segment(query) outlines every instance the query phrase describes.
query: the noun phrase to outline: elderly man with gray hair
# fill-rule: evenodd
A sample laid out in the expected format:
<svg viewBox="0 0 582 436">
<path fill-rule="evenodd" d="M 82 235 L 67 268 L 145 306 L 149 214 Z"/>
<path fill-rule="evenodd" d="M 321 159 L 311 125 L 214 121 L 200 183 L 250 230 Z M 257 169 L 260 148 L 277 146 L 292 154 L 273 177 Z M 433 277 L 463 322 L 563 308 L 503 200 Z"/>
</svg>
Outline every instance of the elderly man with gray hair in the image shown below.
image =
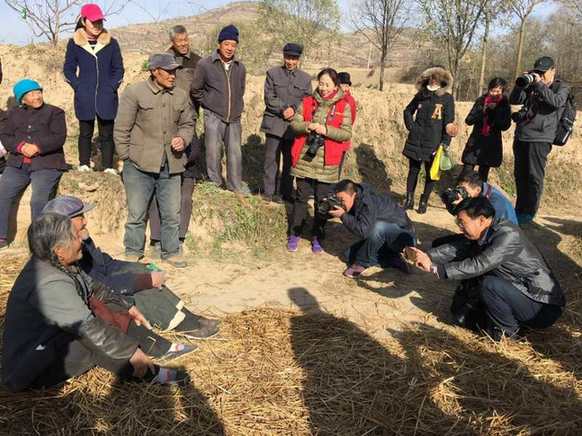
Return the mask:
<svg viewBox="0 0 582 436">
<path fill-rule="evenodd" d="M 122 96 L 114 130 L 115 143 L 119 157 L 123 162 L 123 180 L 127 196 L 128 214 L 124 239 L 126 260 L 138 261 L 144 256 L 146 216 L 150 202 L 154 194 L 158 203 L 161 217 L 161 259 L 178 269 L 188 266 L 181 256 L 179 238 L 180 216 L 180 193 L 181 177 L 187 160 L 185 151 L 187 146 L 192 140 L 194 132 L 194 116 L 191 102 L 187 93 L 182 89 L 175 87 L 176 71 L 180 66 L 176 61 L 174 56 L 168 53 L 150 55 L 149 62 L 150 78 L 146 80 L 128 87 Z"/>
<path fill-rule="evenodd" d="M 191 93 L 191 89 L 197 64 L 201 57 L 191 50 L 189 36 L 185 27 L 181 25 L 176 25 L 169 29 L 169 36 L 171 45 L 166 52 L 175 56 L 176 62 L 182 66 L 176 72 L 175 87 L 183 90 L 191 96 L 194 111 L 194 125 L 198 116 L 199 108 Z M 182 244 L 186 237 L 192 212 L 193 202 L 192 198 L 196 179 L 200 177 L 201 172 L 196 163 L 200 156 L 201 146 L 195 131 L 192 141 L 185 150 L 187 161 L 181 179 L 181 208 L 179 238 Z M 149 211 L 151 245 L 160 249 L 161 232 L 160 213 L 157 203 L 154 198 Z"/>
</svg>

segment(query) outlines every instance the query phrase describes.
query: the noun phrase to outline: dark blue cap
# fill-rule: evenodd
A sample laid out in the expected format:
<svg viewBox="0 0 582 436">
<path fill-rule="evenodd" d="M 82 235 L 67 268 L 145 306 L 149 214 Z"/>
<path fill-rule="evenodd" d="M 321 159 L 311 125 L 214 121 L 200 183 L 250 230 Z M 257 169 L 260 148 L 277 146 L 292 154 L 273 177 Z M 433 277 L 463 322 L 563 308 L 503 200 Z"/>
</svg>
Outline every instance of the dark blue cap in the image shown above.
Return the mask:
<svg viewBox="0 0 582 436">
<path fill-rule="evenodd" d="M 53 213 L 73 218 L 91 210 L 96 206 L 93 204 L 85 204 L 79 198 L 71 196 L 58 196 L 46 204 L 41 213 L 43 214 L 48 213 Z"/>
<path fill-rule="evenodd" d="M 295 43 L 288 43 L 284 46 L 283 51 L 284 55 L 295 56 L 299 57 L 302 55 L 303 49 L 302 45 Z"/>
<path fill-rule="evenodd" d="M 218 36 L 218 42 L 220 43 L 226 40 L 236 41 L 238 44 L 239 40 L 239 31 L 234 25 L 230 24 L 230 25 L 224 27 L 220 32 Z"/>
</svg>

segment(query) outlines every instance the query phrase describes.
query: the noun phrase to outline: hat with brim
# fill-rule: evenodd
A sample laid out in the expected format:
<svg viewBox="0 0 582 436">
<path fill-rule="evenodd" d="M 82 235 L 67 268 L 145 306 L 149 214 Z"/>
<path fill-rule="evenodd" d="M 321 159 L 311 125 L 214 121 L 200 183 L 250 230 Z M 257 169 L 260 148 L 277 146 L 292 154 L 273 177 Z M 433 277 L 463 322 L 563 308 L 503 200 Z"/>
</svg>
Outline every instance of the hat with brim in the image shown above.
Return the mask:
<svg viewBox="0 0 582 436">
<path fill-rule="evenodd" d="M 170 53 L 158 53 L 150 56 L 149 61 L 148 59 L 149 71 L 154 70 L 159 68 L 168 71 L 172 71 L 182 67 L 176 60 L 174 55 Z"/>
<path fill-rule="evenodd" d="M 42 211 L 42 214 L 53 213 L 73 218 L 86 213 L 95 208 L 95 205 L 90 203 L 85 203 L 77 197 L 71 196 L 58 196 L 46 204 Z"/>
<path fill-rule="evenodd" d="M 534 64 L 534 71 L 535 71 L 545 72 L 551 69 L 555 66 L 555 62 L 554 61 L 551 57 L 547 56 L 544 56 L 537 59 Z"/>
<path fill-rule="evenodd" d="M 97 4 L 90 3 L 83 5 L 80 12 L 80 16 L 87 19 L 92 22 L 101 20 L 105 20 L 105 17 L 101 9 Z"/>
<path fill-rule="evenodd" d="M 295 43 L 287 43 L 283 48 L 283 52 L 284 56 L 288 56 L 299 57 L 301 56 L 303 51 L 303 47 L 299 44 Z"/>
<path fill-rule="evenodd" d="M 16 100 L 18 104 L 22 104 L 22 98 L 29 92 L 33 91 L 38 90 L 42 91 L 42 86 L 37 82 L 31 79 L 22 79 L 15 84 L 13 88 L 13 92 Z"/>
</svg>

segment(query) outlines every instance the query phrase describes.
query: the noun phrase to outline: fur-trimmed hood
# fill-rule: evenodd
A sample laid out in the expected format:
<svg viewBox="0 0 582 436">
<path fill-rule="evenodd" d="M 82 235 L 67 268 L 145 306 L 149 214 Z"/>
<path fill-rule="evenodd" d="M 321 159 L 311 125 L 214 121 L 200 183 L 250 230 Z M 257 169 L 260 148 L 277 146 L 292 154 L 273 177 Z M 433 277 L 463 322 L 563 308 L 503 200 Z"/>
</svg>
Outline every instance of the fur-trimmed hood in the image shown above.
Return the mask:
<svg viewBox="0 0 582 436">
<path fill-rule="evenodd" d="M 441 67 L 431 67 L 422 72 L 416 81 L 416 87 L 419 91 L 425 89 L 430 79 L 434 78 L 441 83 L 441 87 L 436 91 L 437 95 L 443 95 L 447 93 L 451 94 L 453 85 L 453 78 L 450 72 L 445 69 Z"/>
<path fill-rule="evenodd" d="M 74 32 L 73 37 L 74 43 L 81 47 L 83 47 L 90 43 L 89 42 L 86 36 L 84 29 L 80 28 Z M 112 38 L 110 33 L 104 29 L 101 33 L 97 39 L 97 43 L 102 46 L 106 46 L 110 43 Z"/>
</svg>

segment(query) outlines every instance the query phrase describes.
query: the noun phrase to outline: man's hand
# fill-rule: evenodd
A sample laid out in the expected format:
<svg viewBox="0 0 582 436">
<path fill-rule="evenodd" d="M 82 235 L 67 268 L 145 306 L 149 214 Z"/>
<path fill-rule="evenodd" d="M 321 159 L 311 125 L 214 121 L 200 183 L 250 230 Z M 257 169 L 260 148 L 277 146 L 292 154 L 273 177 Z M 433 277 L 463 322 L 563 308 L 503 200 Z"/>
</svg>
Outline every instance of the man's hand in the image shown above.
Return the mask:
<svg viewBox="0 0 582 436">
<path fill-rule="evenodd" d="M 180 152 L 184 150 L 185 148 L 185 143 L 184 139 L 178 136 L 173 138 L 171 142 L 171 146 L 174 151 Z"/>
<path fill-rule="evenodd" d="M 420 269 L 426 272 L 432 272 L 432 262 L 430 258 L 426 253 L 419 249 L 415 247 L 407 247 L 405 250 L 405 254 L 406 258 L 414 262 L 415 266 Z"/>
<path fill-rule="evenodd" d="M 456 137 L 457 136 L 459 132 L 459 128 L 457 124 L 455 123 L 448 123 L 445 128 L 445 130 L 448 136 L 452 137 Z"/>
<path fill-rule="evenodd" d="M 541 81 L 542 79 L 542 75 L 541 77 L 538 73 L 534 72 L 529 73 L 534 77 L 534 81 L 537 82 Z"/>
<path fill-rule="evenodd" d="M 165 284 L 166 278 L 166 273 L 162 271 L 155 271 L 151 273 L 152 284 L 154 288 L 160 288 Z"/>
<path fill-rule="evenodd" d="M 138 348 L 134 353 L 129 360 L 134 369 L 133 375 L 138 378 L 141 378 L 147 373 L 148 369 L 153 373 L 154 371 L 154 365 L 150 358 L 145 354 L 144 354 L 142 350 Z"/>
<path fill-rule="evenodd" d="M 329 215 L 335 218 L 341 218 L 346 212 L 343 208 L 335 205 L 333 209 L 329 211 Z"/>
<path fill-rule="evenodd" d="M 147 321 L 143 315 L 136 306 L 132 306 L 128 311 L 128 312 L 130 316 L 135 322 L 138 326 L 143 326 L 150 330 L 152 329 L 152 328 L 151 324 Z"/>
<path fill-rule="evenodd" d="M 290 120 L 295 115 L 295 111 L 292 107 L 288 107 L 283 111 L 282 115 L 285 120 Z"/>
</svg>

